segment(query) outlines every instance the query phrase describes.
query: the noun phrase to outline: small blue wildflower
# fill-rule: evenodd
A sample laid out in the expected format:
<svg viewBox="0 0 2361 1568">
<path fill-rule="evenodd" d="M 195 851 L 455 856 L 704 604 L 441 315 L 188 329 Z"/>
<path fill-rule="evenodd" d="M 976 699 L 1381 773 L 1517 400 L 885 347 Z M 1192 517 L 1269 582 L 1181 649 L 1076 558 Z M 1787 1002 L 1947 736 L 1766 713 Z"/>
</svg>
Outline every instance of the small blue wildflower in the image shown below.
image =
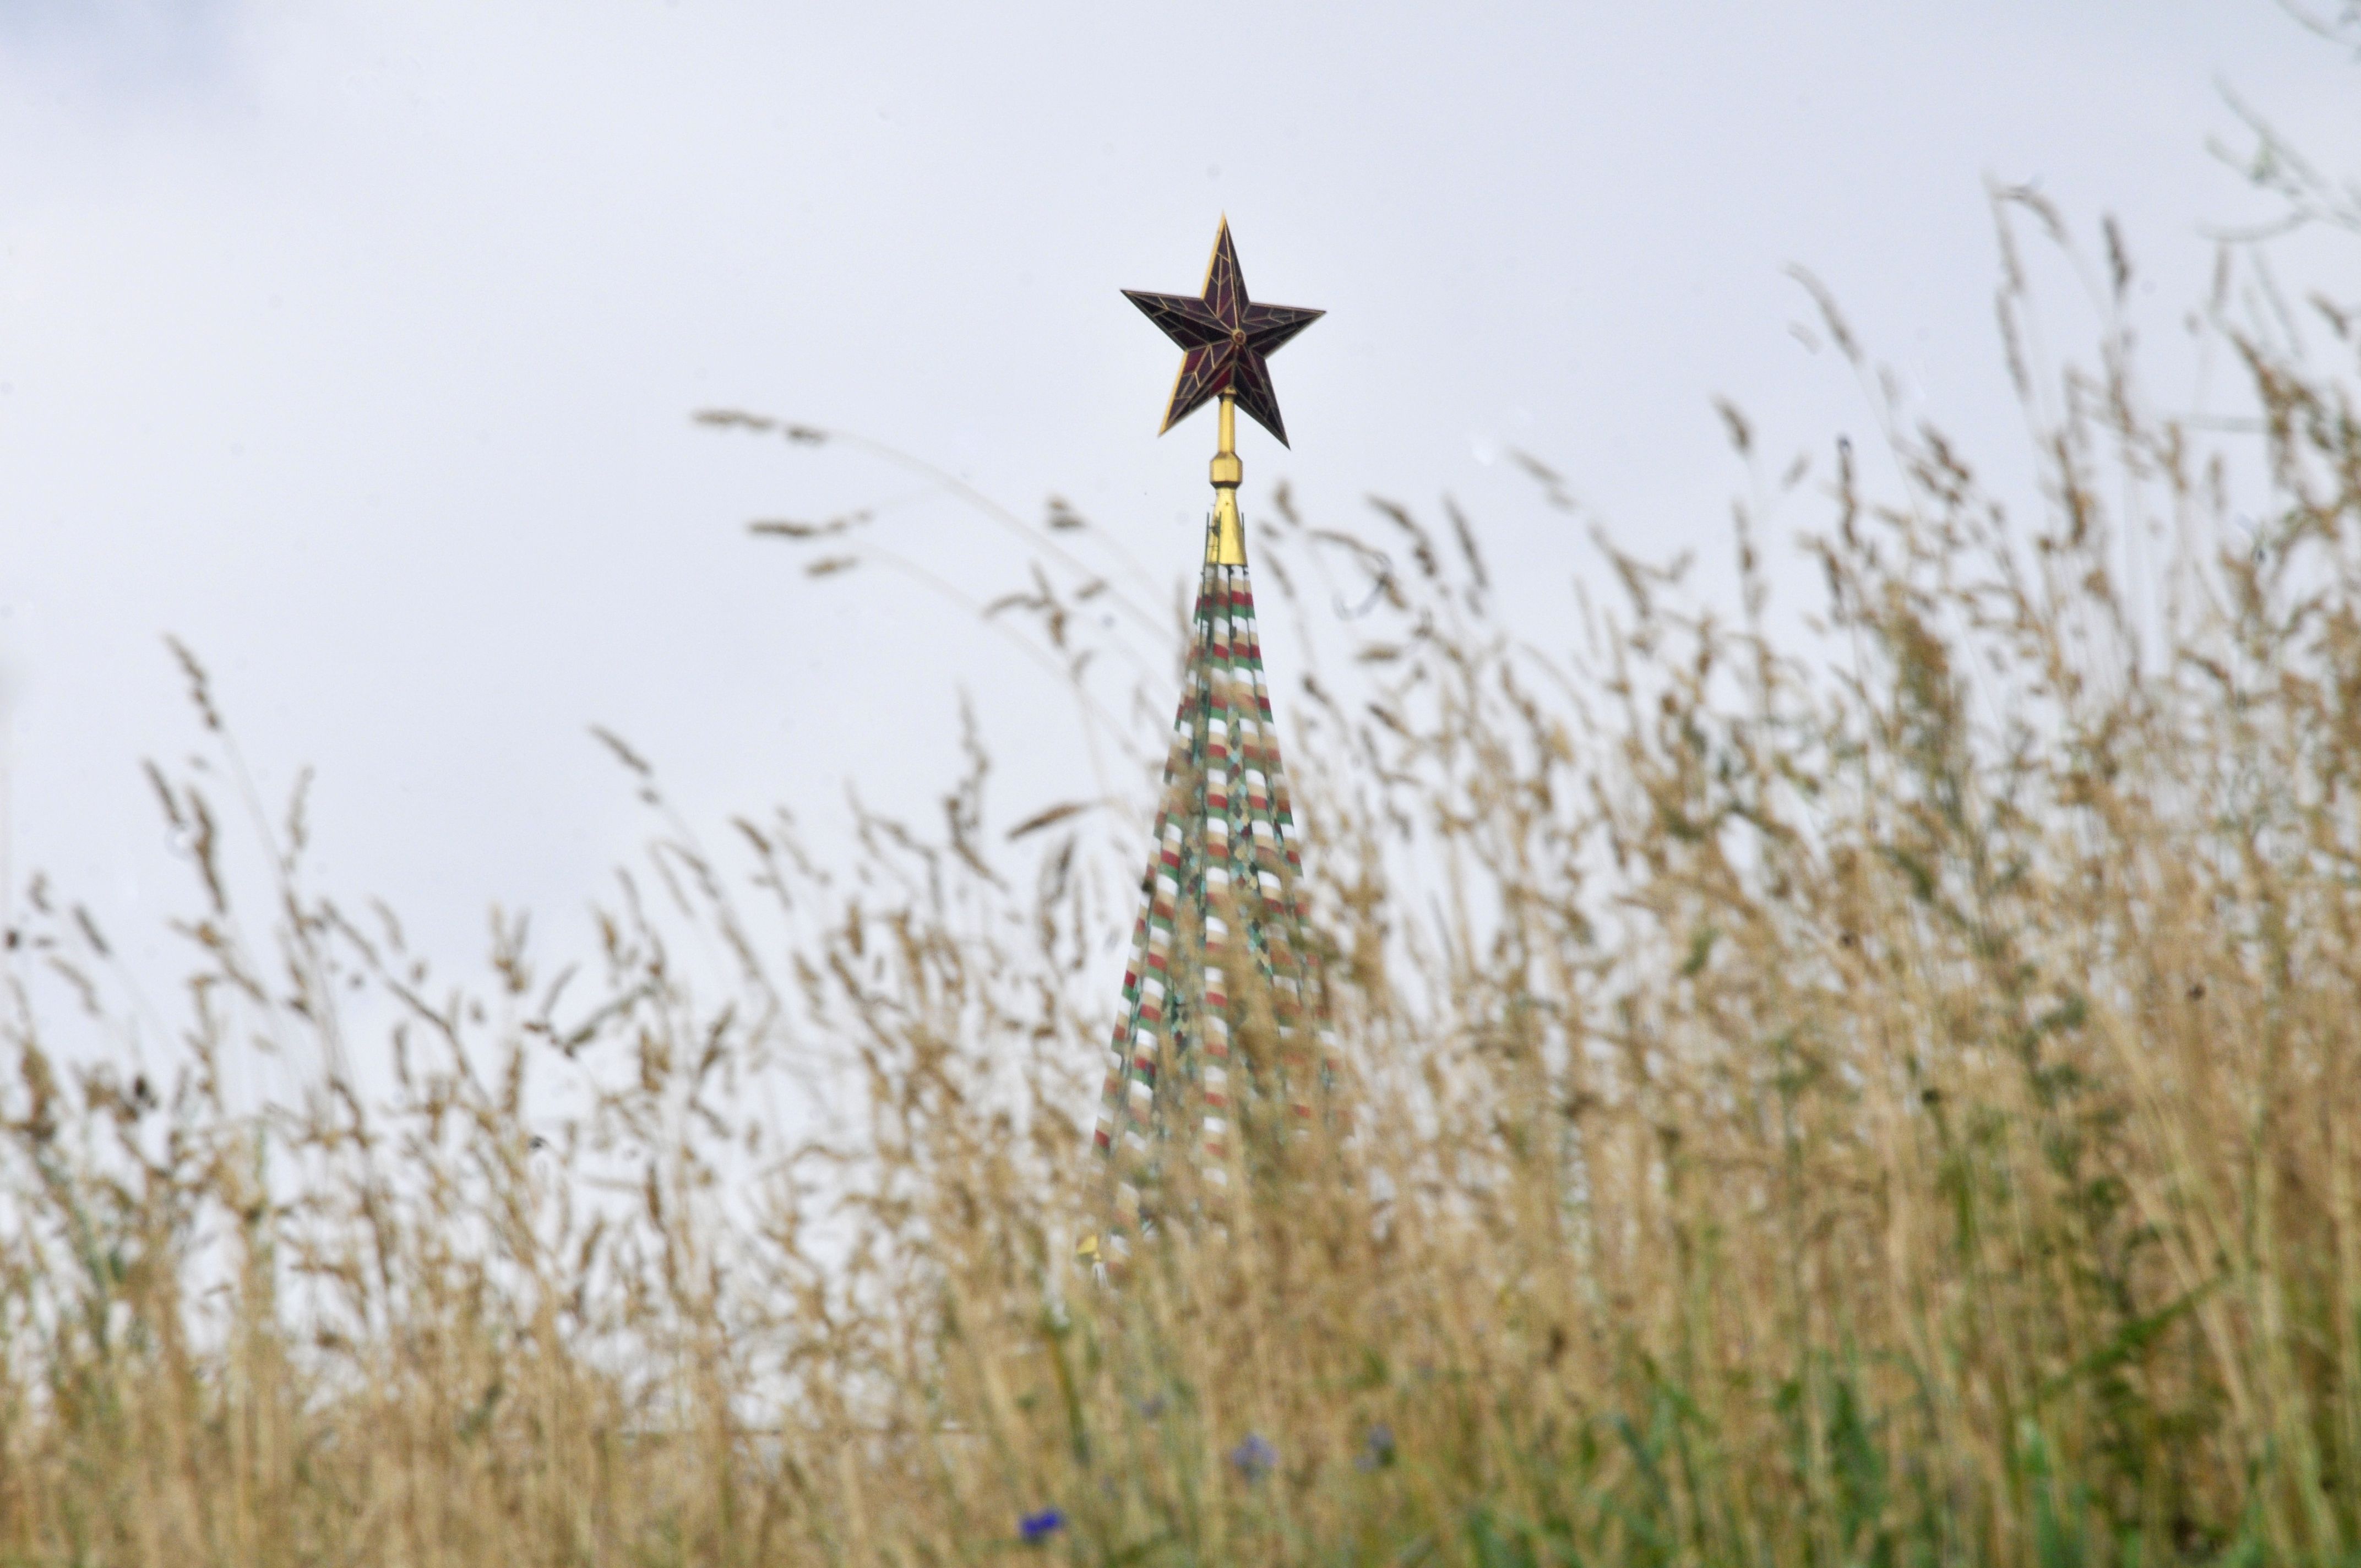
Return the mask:
<svg viewBox="0 0 2361 1568">
<path fill-rule="evenodd" d="M 1278 1458 L 1275 1448 L 1258 1433 L 1249 1433 L 1229 1454 L 1231 1462 L 1247 1481 L 1258 1481 L 1275 1467 Z"/>
<path fill-rule="evenodd" d="M 1138 1401 L 1137 1409 L 1142 1416 L 1152 1420 L 1159 1417 L 1167 1407 L 1167 1400 L 1161 1393 Z"/>
<path fill-rule="evenodd" d="M 1063 1528 L 1067 1521 L 1065 1514 L 1055 1507 L 1020 1517 L 1019 1526 L 1021 1538 L 1027 1543 L 1037 1543 Z"/>
<path fill-rule="evenodd" d="M 1389 1425 L 1381 1422 L 1371 1426 L 1366 1435 L 1364 1450 L 1355 1460 L 1356 1467 L 1367 1473 L 1392 1464 L 1395 1457 L 1395 1440 Z"/>
</svg>

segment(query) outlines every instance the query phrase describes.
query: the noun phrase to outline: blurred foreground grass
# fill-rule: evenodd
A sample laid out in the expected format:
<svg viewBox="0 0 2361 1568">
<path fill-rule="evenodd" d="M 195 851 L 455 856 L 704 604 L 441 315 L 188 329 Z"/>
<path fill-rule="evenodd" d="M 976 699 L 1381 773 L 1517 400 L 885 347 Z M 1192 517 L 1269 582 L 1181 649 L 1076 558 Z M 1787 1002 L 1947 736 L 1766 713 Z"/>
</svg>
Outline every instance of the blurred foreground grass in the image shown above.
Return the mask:
<svg viewBox="0 0 2361 1568">
<path fill-rule="evenodd" d="M 1177 1217 L 1110 1288 L 1071 1261 L 1095 1201 L 1086 1132 L 1126 896 L 1101 897 L 1056 810 L 1012 843 L 983 832 L 983 752 L 932 832 L 870 817 L 844 856 L 807 851 L 785 819 L 739 822 L 725 853 L 675 825 L 620 892 L 581 970 L 545 960 L 505 921 L 483 986 L 434 980 L 387 912 L 348 913 L 305 883 L 301 818 L 255 827 L 272 893 L 241 895 L 211 773 L 156 778 L 202 885 L 167 1068 L 89 1046 L 131 1034 L 95 921 L 47 893 L 13 947 L 0 1201 L 0 1563 L 192 1564 L 1182 1563 L 2361 1563 L 2361 432 L 2354 405 L 2361 323 L 2324 298 L 2257 323 L 2225 285 L 2206 326 L 2246 378 L 2255 427 L 2203 429 L 2145 400 L 2119 316 L 2129 274 L 2111 242 L 2093 362 L 2050 373 L 2017 349 L 2026 289 L 2010 251 L 2002 315 L 2034 426 L 2042 491 L 2004 508 L 1936 431 L 1887 414 L 1894 493 L 1871 494 L 1847 453 L 1801 497 L 1826 588 L 1818 640 L 1774 647 L 1762 626 L 1761 508 L 1741 513 L 1739 613 L 1699 615 L 1669 574 L 1610 550 L 1622 605 L 1543 632 L 1497 624 L 1477 535 L 1395 512 L 1358 558 L 1383 560 L 1351 676 L 1282 696 L 1350 1076 L 1311 1139 L 1260 1145 L 1246 1190 Z M 304 1064 L 315 1089 L 297 1104 L 242 1100 L 233 1063 L 259 1049 Z M 1279 513 L 1255 536 L 1267 597 L 1317 531 Z M 783 1137 L 766 1093 L 834 1107 L 816 1130 Z M 2003 201 L 2004 235 L 2065 226 L 2022 194 Z M 1049 577 L 1031 604 L 1063 657 L 1073 631 Z"/>
</svg>

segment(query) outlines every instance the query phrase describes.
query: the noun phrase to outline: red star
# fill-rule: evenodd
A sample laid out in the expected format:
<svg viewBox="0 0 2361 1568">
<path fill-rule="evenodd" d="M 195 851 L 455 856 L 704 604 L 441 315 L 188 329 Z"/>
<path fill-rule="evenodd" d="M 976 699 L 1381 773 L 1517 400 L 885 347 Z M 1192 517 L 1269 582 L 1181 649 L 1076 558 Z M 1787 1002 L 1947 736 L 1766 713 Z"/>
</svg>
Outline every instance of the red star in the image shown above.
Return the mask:
<svg viewBox="0 0 2361 1568">
<path fill-rule="evenodd" d="M 1238 406 L 1286 445 L 1287 438 L 1265 358 L 1321 315 L 1320 310 L 1255 303 L 1248 297 L 1224 217 L 1215 241 L 1201 298 L 1125 290 L 1124 293 L 1186 351 L 1162 427 L 1166 431 L 1213 397 L 1225 393 L 1235 395 Z"/>
</svg>

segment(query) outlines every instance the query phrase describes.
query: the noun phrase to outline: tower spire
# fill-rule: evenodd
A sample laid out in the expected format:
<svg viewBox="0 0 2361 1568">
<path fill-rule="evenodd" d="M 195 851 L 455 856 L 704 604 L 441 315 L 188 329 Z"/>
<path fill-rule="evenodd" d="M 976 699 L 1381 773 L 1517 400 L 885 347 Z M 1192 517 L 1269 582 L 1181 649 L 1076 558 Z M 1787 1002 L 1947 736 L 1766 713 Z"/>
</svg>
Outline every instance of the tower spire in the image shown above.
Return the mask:
<svg viewBox="0 0 2361 1568">
<path fill-rule="evenodd" d="M 1264 357 L 1323 313 L 1254 303 L 1248 299 L 1224 219 L 1201 297 L 1125 292 L 1187 351 L 1165 418 L 1166 430 L 1208 400 L 1218 400 L 1218 444 L 1209 470 L 1213 491 L 1189 652 L 1094 1140 L 1113 1166 L 1115 1236 L 1154 1222 L 1183 1163 L 1206 1183 L 1224 1186 L 1247 1153 L 1245 1135 L 1308 1119 L 1312 1083 L 1324 1074 L 1329 1050 L 1323 976 L 1308 938 L 1301 859 L 1263 664 L 1237 494 L 1244 472 L 1235 442 L 1238 406 L 1284 444 L 1286 437 Z"/>
</svg>

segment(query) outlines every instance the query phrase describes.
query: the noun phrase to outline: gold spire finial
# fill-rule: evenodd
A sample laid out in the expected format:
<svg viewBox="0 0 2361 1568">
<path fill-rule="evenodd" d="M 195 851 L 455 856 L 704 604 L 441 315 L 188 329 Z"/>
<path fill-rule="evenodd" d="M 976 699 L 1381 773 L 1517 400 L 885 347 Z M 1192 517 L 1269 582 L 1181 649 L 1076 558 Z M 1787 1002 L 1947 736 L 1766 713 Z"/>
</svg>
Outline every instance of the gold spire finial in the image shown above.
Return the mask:
<svg viewBox="0 0 2361 1568">
<path fill-rule="evenodd" d="M 1235 495 L 1242 479 L 1242 462 L 1235 451 L 1235 398 L 1224 392 L 1219 400 L 1219 447 L 1210 465 L 1210 477 L 1215 491 L 1214 515 L 1209 527 L 1205 560 L 1210 564 L 1243 566 L 1246 563 L 1242 521 Z"/>
</svg>

